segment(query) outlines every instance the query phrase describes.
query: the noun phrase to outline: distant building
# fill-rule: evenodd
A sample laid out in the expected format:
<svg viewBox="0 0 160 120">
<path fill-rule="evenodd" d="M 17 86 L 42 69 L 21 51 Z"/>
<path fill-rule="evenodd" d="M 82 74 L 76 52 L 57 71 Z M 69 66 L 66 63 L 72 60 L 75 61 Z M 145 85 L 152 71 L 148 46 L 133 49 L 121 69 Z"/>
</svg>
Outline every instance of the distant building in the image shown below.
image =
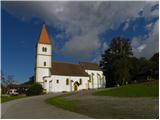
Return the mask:
<svg viewBox="0 0 160 120">
<path fill-rule="evenodd" d="M 43 24 L 41 32 L 39 36 L 38 41 L 36 47 L 36 55 L 35 74 L 35 81 L 42 84 L 43 88 L 48 92 L 53 92 L 72 91 L 76 91 L 84 89 L 101 88 L 105 87 L 105 79 L 103 73 L 100 69 L 98 65 L 99 64 L 87 62 L 80 62 L 79 64 L 75 64 L 60 62 L 52 62 L 52 44 L 50 40 L 46 29 L 45 24 Z"/>
<path fill-rule="evenodd" d="M 25 94 L 26 94 L 26 92 L 31 85 L 17 84 L 11 84 L 7 86 L 7 93 L 11 95 Z"/>
</svg>

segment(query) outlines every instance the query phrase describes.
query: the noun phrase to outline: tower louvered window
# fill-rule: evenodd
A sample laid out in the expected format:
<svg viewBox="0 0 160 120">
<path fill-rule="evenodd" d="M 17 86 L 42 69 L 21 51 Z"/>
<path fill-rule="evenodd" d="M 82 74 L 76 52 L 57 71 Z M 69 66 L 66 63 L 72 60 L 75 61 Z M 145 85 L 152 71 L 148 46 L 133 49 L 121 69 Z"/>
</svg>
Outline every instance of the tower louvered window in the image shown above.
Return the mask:
<svg viewBox="0 0 160 120">
<path fill-rule="evenodd" d="M 47 48 L 45 46 L 45 52 L 47 52 Z"/>
<path fill-rule="evenodd" d="M 42 51 L 45 52 L 47 52 L 47 48 L 46 47 L 42 47 Z"/>
<path fill-rule="evenodd" d="M 42 51 L 45 52 L 45 48 L 43 46 Z"/>
</svg>

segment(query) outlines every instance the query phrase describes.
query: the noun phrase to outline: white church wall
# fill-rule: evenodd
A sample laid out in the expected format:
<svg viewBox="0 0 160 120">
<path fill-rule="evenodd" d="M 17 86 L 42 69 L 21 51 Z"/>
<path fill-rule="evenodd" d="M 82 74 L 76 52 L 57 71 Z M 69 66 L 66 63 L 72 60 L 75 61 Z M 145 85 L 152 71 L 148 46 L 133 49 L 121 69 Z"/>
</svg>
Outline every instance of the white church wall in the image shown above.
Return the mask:
<svg viewBox="0 0 160 120">
<path fill-rule="evenodd" d="M 36 66 L 36 82 L 41 82 L 39 83 L 43 82 L 43 78 L 44 76 L 48 76 L 50 75 L 50 71 L 49 70 L 51 67 L 51 61 L 52 57 L 51 56 L 52 52 L 52 48 L 50 47 L 53 47 L 49 44 L 42 44 L 38 43 L 37 46 Z M 43 51 L 43 47 L 46 48 L 46 51 Z"/>
<path fill-rule="evenodd" d="M 94 88 L 94 89 L 97 88 L 101 88 L 105 87 L 105 80 L 103 76 L 103 72 L 101 71 L 89 70 L 85 70 L 87 73 L 91 75 L 92 73 L 94 74 L 93 79 L 94 79 L 94 83 L 93 87 L 91 82 L 88 82 L 89 78 L 89 77 L 72 76 L 67 76 L 53 75 L 50 77 L 45 78 L 45 80 L 47 80 L 46 84 L 45 82 L 44 85 L 44 90 L 45 88 L 47 92 L 61 92 L 65 91 L 69 92 L 74 91 L 74 83 L 77 82 L 75 81 L 80 82 L 80 79 L 82 79 L 82 84 L 78 86 L 78 90 L 86 89 L 91 88 L 91 89 Z M 67 86 L 66 81 L 68 79 L 69 79 L 69 83 Z M 100 78 L 102 79 L 98 79 L 99 75 L 101 76 Z M 57 82 L 58 79 L 58 84 Z M 74 82 L 71 82 L 72 81 Z"/>
<path fill-rule="evenodd" d="M 37 55 L 37 67 L 51 67 L 51 56 Z M 46 62 L 46 65 L 44 65 L 44 62 Z"/>
<path fill-rule="evenodd" d="M 99 88 L 104 87 L 104 83 L 105 84 L 103 79 L 103 75 L 104 76 L 102 71 L 90 70 L 85 70 L 85 72 L 86 72 L 90 75 L 92 76 L 93 73 L 93 83 L 91 82 L 89 83 L 89 87 L 92 88 Z"/>
<path fill-rule="evenodd" d="M 74 91 L 74 84 L 76 81 L 79 82 L 81 78 L 82 82 L 82 84 L 78 86 L 78 90 L 87 89 L 88 89 L 88 83 L 89 77 L 71 76 L 65 76 L 53 75 L 49 78 L 47 78 L 47 81 L 53 81 L 51 82 L 47 82 L 44 84 L 49 84 L 45 86 L 50 86 L 50 90 L 49 88 L 46 89 L 48 93 L 49 92 L 58 92 L 67 91 L 69 92 Z M 69 83 L 67 86 L 66 81 L 68 79 L 69 79 Z M 58 84 L 57 82 L 58 79 Z"/>
<path fill-rule="evenodd" d="M 50 74 L 50 72 L 48 68 L 42 68 L 44 69 L 40 68 L 37 68 L 36 71 L 36 75 L 37 79 L 36 77 L 36 82 L 38 82 L 42 83 L 43 81 L 43 77 L 45 76 L 49 76 Z"/>
<path fill-rule="evenodd" d="M 45 91 L 48 92 L 49 90 L 49 80 L 46 78 L 45 77 L 43 84 L 42 83 L 43 89 L 47 90 Z"/>
</svg>

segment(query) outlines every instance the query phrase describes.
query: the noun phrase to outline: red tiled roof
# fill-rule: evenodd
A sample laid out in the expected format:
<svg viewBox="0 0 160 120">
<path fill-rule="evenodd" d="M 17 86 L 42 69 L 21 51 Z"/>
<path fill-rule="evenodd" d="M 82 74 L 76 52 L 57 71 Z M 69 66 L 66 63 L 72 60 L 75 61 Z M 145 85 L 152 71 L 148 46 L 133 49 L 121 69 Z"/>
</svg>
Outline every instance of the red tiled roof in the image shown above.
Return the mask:
<svg viewBox="0 0 160 120">
<path fill-rule="evenodd" d="M 85 62 L 80 62 L 80 65 L 83 69 L 88 70 L 96 70 L 101 71 L 101 70 L 97 63 Z"/>
<path fill-rule="evenodd" d="M 78 64 L 65 63 L 61 62 L 52 62 L 51 74 L 53 75 L 57 75 L 72 76 L 88 76 L 88 75 L 82 67 Z"/>
<path fill-rule="evenodd" d="M 38 43 L 47 44 L 51 44 L 51 42 L 48 35 L 45 24 L 43 24 L 40 35 L 39 36 Z"/>
</svg>

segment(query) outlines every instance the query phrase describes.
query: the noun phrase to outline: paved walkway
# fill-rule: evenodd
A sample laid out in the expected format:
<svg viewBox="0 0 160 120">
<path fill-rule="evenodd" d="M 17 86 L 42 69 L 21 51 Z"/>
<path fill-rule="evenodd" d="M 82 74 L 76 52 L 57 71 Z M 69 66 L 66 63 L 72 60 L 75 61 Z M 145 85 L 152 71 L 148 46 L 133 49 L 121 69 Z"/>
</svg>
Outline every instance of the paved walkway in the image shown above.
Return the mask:
<svg viewBox="0 0 160 120">
<path fill-rule="evenodd" d="M 133 97 L 119 97 L 101 96 L 93 96 L 92 93 L 96 90 L 87 90 L 85 91 L 80 91 L 75 94 L 68 96 L 64 97 L 68 100 L 74 101 L 78 103 L 75 112 L 78 113 L 89 116 L 93 118 L 104 119 L 155 119 L 159 118 L 159 98 L 157 97 Z M 103 89 L 98 89 L 98 91 L 101 90 Z M 111 88 L 107 88 L 108 90 Z"/>
<path fill-rule="evenodd" d="M 32 97 L 24 98 L 12 101 L 4 103 L 1 105 L 2 109 L 1 115 L 2 114 L 1 118 L 12 118 L 17 119 L 19 118 L 26 119 L 24 118 L 29 119 L 36 118 L 38 119 L 57 118 L 57 119 L 62 118 L 60 119 L 67 118 L 65 119 L 74 118 L 78 119 L 85 118 L 85 119 L 89 118 L 89 117 L 76 113 L 64 110 L 48 104 L 44 102 L 46 101 L 45 100 L 51 97 L 53 97 L 61 94 L 63 93 L 56 93 L 52 94 L 45 95 Z"/>
</svg>

